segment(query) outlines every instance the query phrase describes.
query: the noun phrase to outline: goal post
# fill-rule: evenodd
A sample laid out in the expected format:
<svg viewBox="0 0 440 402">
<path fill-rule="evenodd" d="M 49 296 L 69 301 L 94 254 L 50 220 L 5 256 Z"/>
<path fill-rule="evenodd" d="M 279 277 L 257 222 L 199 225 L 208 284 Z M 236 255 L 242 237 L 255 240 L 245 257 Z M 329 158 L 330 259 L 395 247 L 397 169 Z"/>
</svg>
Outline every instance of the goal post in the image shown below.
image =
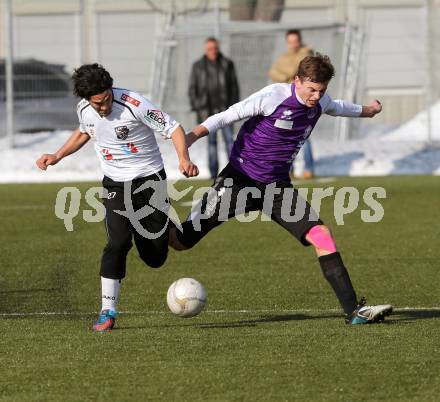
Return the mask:
<svg viewBox="0 0 440 402">
<path fill-rule="evenodd" d="M 243 99 L 256 91 L 269 84 L 268 72 L 271 65 L 277 57 L 285 51 L 285 32 L 292 27 L 285 23 L 281 23 L 254 21 L 231 21 L 222 23 L 219 37 L 221 50 L 225 55 L 233 60 L 237 73 L 240 89 L 240 98 Z M 192 63 L 203 56 L 203 42 L 205 38 L 215 34 L 215 27 L 211 24 L 199 24 L 195 26 L 184 23 L 184 19 L 176 18 L 171 28 L 172 34 L 168 36 L 167 46 L 170 53 L 166 64 L 160 66 L 162 78 L 166 77 L 166 87 L 163 94 L 163 107 L 172 114 L 186 127 L 192 127 L 195 123 L 195 116 L 190 110 L 187 87 L 189 79 Z M 329 87 L 330 94 L 335 98 L 347 93 L 345 86 L 348 81 L 340 75 L 347 73 L 347 64 L 351 53 L 343 50 L 349 31 L 345 24 L 329 24 L 327 25 L 306 25 L 297 27 L 302 31 L 304 43 L 315 51 L 326 54 L 331 58 L 336 70 L 336 75 Z M 337 139 L 336 127 L 338 119 L 323 117 L 319 123 L 320 127 L 314 135 L 323 136 L 329 139 Z M 351 69 L 356 67 L 352 64 Z"/>
</svg>

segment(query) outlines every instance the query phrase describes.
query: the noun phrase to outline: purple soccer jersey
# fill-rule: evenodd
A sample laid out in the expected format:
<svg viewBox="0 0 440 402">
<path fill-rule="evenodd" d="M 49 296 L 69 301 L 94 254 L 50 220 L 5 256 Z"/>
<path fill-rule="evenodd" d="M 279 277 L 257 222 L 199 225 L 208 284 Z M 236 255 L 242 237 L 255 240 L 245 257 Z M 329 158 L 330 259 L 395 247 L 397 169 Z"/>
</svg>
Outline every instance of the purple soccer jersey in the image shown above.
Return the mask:
<svg viewBox="0 0 440 402">
<path fill-rule="evenodd" d="M 310 108 L 299 102 L 295 94 L 294 88 L 292 84 L 292 95 L 287 98 L 277 107 L 273 113 L 267 116 L 255 116 L 246 121 L 242 126 L 233 147 L 230 157 L 231 164 L 236 168 L 242 171 L 255 180 L 267 183 L 285 180 L 289 180 L 289 171 L 292 163 L 305 141 L 309 137 L 323 110 L 320 105 Z"/>
<path fill-rule="evenodd" d="M 289 180 L 289 174 L 290 166 L 304 143 L 311 133 L 323 112 L 335 116 L 358 117 L 362 110 L 362 106 L 339 100 L 333 100 L 326 94 L 322 97 L 317 105 L 311 108 L 306 106 L 296 94 L 294 84 L 273 84 L 252 95 L 243 101 L 232 106 L 226 111 L 210 117 L 202 125 L 206 127 L 210 133 L 215 133 L 218 129 L 235 121 L 249 118 L 241 127 L 230 156 L 230 163 L 237 169 L 246 174 L 254 180 L 265 183 Z"/>
</svg>

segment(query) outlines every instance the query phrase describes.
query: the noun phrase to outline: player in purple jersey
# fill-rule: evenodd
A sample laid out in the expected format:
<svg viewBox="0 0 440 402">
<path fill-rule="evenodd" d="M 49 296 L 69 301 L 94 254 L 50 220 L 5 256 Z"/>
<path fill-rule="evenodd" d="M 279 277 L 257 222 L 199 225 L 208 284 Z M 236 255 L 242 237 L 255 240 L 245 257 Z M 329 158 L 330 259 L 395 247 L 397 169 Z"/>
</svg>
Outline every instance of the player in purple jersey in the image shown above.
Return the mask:
<svg viewBox="0 0 440 402">
<path fill-rule="evenodd" d="M 236 121 L 247 119 L 241 127 L 230 156 L 230 162 L 219 175 L 210 191 L 205 194 L 199 204 L 195 206 L 188 220 L 182 224 L 182 232 L 175 228 L 170 231 L 170 245 L 177 250 L 184 250 L 192 247 L 211 230 L 229 218 L 251 211 L 260 210 L 287 230 L 305 246 L 311 245 L 315 248 L 323 274 L 333 289 L 346 315 L 346 323 L 359 324 L 379 322 L 392 312 L 392 305 L 366 306 L 363 297 L 359 303 L 348 273 L 330 231 L 292 185 L 289 178 L 289 168 L 301 147 L 310 134 L 322 114 L 350 117 L 373 117 L 382 110 L 380 102 L 376 100 L 366 107 L 341 100 L 333 100 L 326 93 L 328 83 L 334 75 L 334 68 L 327 56 L 317 54 L 303 59 L 299 65 L 293 84 L 274 84 L 266 87 L 223 112 L 212 116 L 187 135 L 188 147 L 200 138 Z"/>
</svg>

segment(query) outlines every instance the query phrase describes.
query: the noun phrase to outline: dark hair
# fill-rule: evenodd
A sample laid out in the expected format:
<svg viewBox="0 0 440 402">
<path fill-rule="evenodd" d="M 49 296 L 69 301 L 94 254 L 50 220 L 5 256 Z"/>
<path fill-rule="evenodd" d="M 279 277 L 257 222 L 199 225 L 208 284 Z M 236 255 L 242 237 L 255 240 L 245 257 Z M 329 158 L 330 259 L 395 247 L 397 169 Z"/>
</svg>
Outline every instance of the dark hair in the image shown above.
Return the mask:
<svg viewBox="0 0 440 402">
<path fill-rule="evenodd" d="M 333 66 L 329 57 L 325 55 L 318 53 L 313 54 L 315 55 L 308 56 L 303 59 L 300 63 L 298 67 L 297 76 L 302 80 L 307 79 L 313 82 L 318 83 L 324 83 L 328 82 L 332 79 L 335 74 L 335 70 Z"/>
<path fill-rule="evenodd" d="M 285 35 L 286 39 L 289 35 L 297 35 L 300 42 L 302 42 L 302 35 L 300 30 L 296 29 L 288 29 L 290 30 L 286 31 Z"/>
<path fill-rule="evenodd" d="M 213 42 L 217 43 L 219 42 L 218 39 L 212 36 L 211 37 L 207 37 L 205 40 L 205 43 L 209 42 Z"/>
<path fill-rule="evenodd" d="M 97 63 L 92 64 L 85 64 L 74 70 L 72 77 L 74 87 L 73 90 L 75 95 L 81 98 L 89 99 L 93 95 L 99 94 L 113 87 L 113 79 L 103 66 Z"/>
</svg>

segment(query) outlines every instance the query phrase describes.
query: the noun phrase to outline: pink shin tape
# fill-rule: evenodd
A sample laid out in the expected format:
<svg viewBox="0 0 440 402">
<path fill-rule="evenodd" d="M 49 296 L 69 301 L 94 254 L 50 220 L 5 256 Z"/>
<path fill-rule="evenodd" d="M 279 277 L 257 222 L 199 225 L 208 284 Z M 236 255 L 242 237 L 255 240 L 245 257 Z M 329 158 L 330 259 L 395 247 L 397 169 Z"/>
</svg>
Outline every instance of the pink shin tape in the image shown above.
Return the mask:
<svg viewBox="0 0 440 402">
<path fill-rule="evenodd" d="M 317 226 L 312 227 L 308 233 L 308 237 L 310 242 L 317 248 L 325 250 L 332 253 L 337 251 L 335 242 L 330 234 L 325 231 L 321 226 L 317 225 Z"/>
</svg>

